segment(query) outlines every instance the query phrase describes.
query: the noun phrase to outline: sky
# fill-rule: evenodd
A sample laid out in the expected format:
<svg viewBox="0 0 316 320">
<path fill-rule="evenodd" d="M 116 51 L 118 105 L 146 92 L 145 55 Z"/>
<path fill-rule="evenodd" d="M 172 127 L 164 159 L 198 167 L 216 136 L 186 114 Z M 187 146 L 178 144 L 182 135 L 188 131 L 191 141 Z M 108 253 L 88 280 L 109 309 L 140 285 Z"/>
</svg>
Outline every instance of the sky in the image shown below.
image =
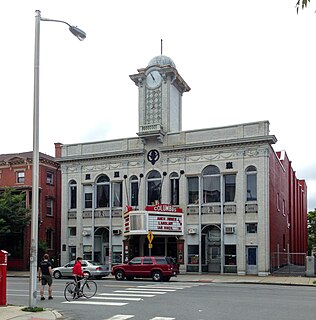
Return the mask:
<svg viewBox="0 0 316 320">
<path fill-rule="evenodd" d="M 312 0 L 308 8 L 297 14 L 295 7 L 297 0 L 227 0 L 223 1 L 207 0 L 162 0 L 158 1 L 146 0 L 53 0 L 1 0 L 0 5 L 1 49 L 0 56 L 0 106 L 1 110 L 0 133 L 0 154 L 24 152 L 33 150 L 33 109 L 35 10 L 40 10 L 42 17 L 66 21 L 85 31 L 88 37 L 81 42 L 71 34 L 65 24 L 41 21 L 40 56 L 40 120 L 39 136 L 41 152 L 54 156 L 54 142 L 66 144 L 134 137 L 138 131 L 138 89 L 128 76 L 145 67 L 152 58 L 160 54 L 160 45 L 163 38 L 163 54 L 172 58 L 180 74 L 192 89 L 183 95 L 183 130 L 187 130 L 225 126 L 256 121 L 270 120 L 270 131 L 279 141 L 273 146 L 276 151 L 285 150 L 299 179 L 305 179 L 308 187 L 308 210 L 316 209 L 316 149 L 312 140 L 315 135 L 313 109 L 316 104 L 315 86 L 316 66 L 316 1 Z"/>
</svg>

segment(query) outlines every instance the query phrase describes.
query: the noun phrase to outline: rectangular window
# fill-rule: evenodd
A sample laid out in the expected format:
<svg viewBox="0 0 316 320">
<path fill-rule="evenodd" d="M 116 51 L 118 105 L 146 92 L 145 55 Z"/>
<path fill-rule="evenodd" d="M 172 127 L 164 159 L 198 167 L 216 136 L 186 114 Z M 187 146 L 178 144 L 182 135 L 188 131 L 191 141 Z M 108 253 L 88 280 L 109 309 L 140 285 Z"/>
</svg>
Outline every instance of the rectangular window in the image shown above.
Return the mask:
<svg viewBox="0 0 316 320">
<path fill-rule="evenodd" d="M 23 171 L 18 171 L 16 174 L 16 179 L 17 183 L 21 183 L 21 184 L 25 182 L 25 172 Z"/>
<path fill-rule="evenodd" d="M 170 190 L 171 194 L 171 199 L 170 204 L 175 205 L 179 205 L 179 179 L 177 178 L 172 178 L 171 180 L 170 178 L 171 188 Z"/>
<path fill-rule="evenodd" d="M 257 175 L 255 174 L 247 174 L 247 201 L 256 201 L 257 199 Z"/>
<path fill-rule="evenodd" d="M 97 186 L 97 206 L 98 208 L 109 207 L 109 184 L 102 184 Z"/>
<path fill-rule="evenodd" d="M 49 216 L 53 216 L 53 199 L 49 198 L 46 201 L 46 214 Z"/>
<path fill-rule="evenodd" d="M 70 209 L 76 209 L 77 201 L 77 188 L 74 184 L 73 186 L 70 186 Z"/>
<path fill-rule="evenodd" d="M 68 228 L 69 232 L 69 236 L 76 236 L 76 227 L 70 227 Z"/>
<path fill-rule="evenodd" d="M 199 202 L 199 178 L 197 177 L 189 177 L 187 178 L 188 186 L 188 203 L 191 204 L 198 204 Z"/>
<path fill-rule="evenodd" d="M 131 205 L 134 206 L 138 206 L 138 180 L 132 180 L 131 183 Z"/>
<path fill-rule="evenodd" d="M 236 183 L 236 175 L 226 175 L 224 176 L 225 186 L 225 202 L 233 202 L 235 201 Z"/>
<path fill-rule="evenodd" d="M 54 183 L 54 174 L 51 172 L 47 172 L 46 184 L 47 183 L 49 185 L 53 185 Z"/>
<path fill-rule="evenodd" d="M 46 232 L 46 241 L 48 248 L 48 249 L 52 249 L 54 248 L 53 243 L 53 231 L 52 229 L 48 229 Z"/>
<path fill-rule="evenodd" d="M 225 245 L 225 265 L 234 266 L 236 266 L 237 262 L 236 255 L 236 245 Z"/>
<path fill-rule="evenodd" d="M 247 223 L 246 226 L 247 233 L 257 233 L 257 223 Z"/>
<path fill-rule="evenodd" d="M 114 182 L 112 186 L 112 199 L 113 207 L 122 207 L 122 182 Z"/>
<path fill-rule="evenodd" d="M 215 176 L 211 176 L 203 177 L 203 203 L 207 203 L 220 202 L 221 193 L 220 190 L 220 177 L 221 176 L 217 175 Z"/>
<path fill-rule="evenodd" d="M 188 263 L 191 264 L 198 264 L 199 262 L 199 246 L 197 245 L 188 245 Z"/>
<path fill-rule="evenodd" d="M 92 207 L 92 190 L 92 186 L 90 185 L 85 185 L 83 186 L 84 198 L 84 208 L 87 209 L 91 209 Z"/>
</svg>

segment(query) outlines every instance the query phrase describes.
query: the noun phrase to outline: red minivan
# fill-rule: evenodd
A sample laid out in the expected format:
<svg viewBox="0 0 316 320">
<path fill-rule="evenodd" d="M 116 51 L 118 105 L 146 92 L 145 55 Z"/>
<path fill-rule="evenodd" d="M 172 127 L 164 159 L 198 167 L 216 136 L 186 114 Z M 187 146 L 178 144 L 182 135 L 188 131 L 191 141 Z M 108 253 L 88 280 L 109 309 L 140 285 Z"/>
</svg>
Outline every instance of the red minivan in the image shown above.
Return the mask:
<svg viewBox="0 0 316 320">
<path fill-rule="evenodd" d="M 129 280 L 133 280 L 135 278 L 151 278 L 155 281 L 169 281 L 172 276 L 176 276 L 179 272 L 178 267 L 173 258 L 169 257 L 153 256 L 147 256 L 143 257 L 136 257 L 132 259 L 127 263 L 113 266 L 112 271 L 112 275 L 114 275 L 117 280 L 124 280 L 125 278 Z"/>
</svg>

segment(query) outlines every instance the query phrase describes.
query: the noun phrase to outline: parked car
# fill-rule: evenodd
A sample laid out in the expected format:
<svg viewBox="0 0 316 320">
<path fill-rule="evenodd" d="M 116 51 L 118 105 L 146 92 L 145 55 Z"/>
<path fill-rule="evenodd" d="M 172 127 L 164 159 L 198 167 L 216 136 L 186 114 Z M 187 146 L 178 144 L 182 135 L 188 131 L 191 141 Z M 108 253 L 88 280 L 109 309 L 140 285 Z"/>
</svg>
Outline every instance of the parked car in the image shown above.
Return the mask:
<svg viewBox="0 0 316 320">
<path fill-rule="evenodd" d="M 87 275 L 88 277 L 92 277 L 97 279 L 101 279 L 103 277 L 107 276 L 109 273 L 108 267 L 97 262 L 89 260 L 82 260 L 82 267 L 83 273 Z M 75 260 L 74 260 L 70 262 L 61 267 L 59 267 L 53 268 L 53 275 L 55 279 L 59 279 L 63 277 L 72 277 L 72 270 L 74 266 L 75 262 Z"/>
<path fill-rule="evenodd" d="M 112 275 L 114 275 L 117 280 L 124 280 L 125 278 L 129 280 L 133 280 L 135 278 L 151 278 L 155 281 L 169 281 L 172 276 L 176 276 L 179 272 L 178 267 L 173 258 L 168 257 L 154 256 L 147 256 L 143 257 L 136 257 L 129 261 L 129 263 L 116 265 L 112 267 Z"/>
</svg>

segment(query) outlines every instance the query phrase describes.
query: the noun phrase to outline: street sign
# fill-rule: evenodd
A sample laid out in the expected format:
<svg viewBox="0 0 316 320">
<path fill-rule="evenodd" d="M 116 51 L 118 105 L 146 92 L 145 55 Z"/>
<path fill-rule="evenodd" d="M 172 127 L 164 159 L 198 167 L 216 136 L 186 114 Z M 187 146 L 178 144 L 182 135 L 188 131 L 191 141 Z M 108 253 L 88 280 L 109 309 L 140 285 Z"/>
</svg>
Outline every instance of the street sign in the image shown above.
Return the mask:
<svg viewBox="0 0 316 320">
<path fill-rule="evenodd" d="M 150 243 L 148 245 L 149 250 L 150 249 L 154 246 Z"/>
<path fill-rule="evenodd" d="M 148 233 L 147 237 L 150 244 L 152 243 L 154 236 L 151 230 L 148 232 Z"/>
</svg>

